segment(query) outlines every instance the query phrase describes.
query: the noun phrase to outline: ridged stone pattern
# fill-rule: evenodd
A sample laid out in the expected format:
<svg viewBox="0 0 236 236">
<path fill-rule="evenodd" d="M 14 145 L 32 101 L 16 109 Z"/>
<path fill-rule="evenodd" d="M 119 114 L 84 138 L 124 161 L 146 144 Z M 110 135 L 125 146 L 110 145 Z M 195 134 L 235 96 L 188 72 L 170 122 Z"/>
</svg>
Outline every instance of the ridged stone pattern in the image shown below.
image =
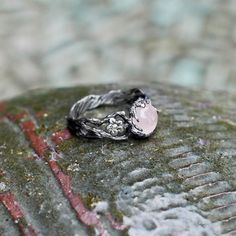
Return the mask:
<svg viewBox="0 0 236 236">
<path fill-rule="evenodd" d="M 145 140 L 128 139 L 128 141 L 94 140 L 72 137 L 66 128 L 65 118 L 72 104 L 79 99 L 89 94 L 101 94 L 113 89 L 123 88 L 128 86 L 103 86 L 71 88 L 34 92 L 12 100 L 0 103 L 0 236 L 33 235 L 67 236 L 72 235 L 161 235 L 217 235 L 236 235 L 236 160 L 236 142 L 235 138 L 236 122 L 236 96 L 224 93 L 189 91 L 160 84 L 150 84 L 150 86 L 139 86 L 152 98 L 152 104 L 160 110 L 158 127 L 154 135 Z M 91 115 L 98 117 L 119 109 L 106 107 L 92 111 Z"/>
</svg>

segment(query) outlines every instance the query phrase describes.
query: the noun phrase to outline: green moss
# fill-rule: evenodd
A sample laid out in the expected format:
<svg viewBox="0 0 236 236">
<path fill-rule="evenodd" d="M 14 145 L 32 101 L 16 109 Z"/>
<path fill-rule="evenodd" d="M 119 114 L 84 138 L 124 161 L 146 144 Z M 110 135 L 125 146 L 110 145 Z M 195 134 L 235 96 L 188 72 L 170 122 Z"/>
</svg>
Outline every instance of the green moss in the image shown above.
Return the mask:
<svg viewBox="0 0 236 236">
<path fill-rule="evenodd" d="M 3 152 L 2 156 L 0 156 L 0 162 L 1 166 L 5 171 L 8 177 L 8 181 L 10 188 L 11 193 L 17 196 L 17 200 L 26 201 L 32 212 L 36 215 L 38 214 L 39 207 L 47 202 L 50 213 L 47 212 L 41 213 L 50 218 L 50 221 L 56 223 L 59 216 L 59 212 L 55 211 L 52 205 L 52 200 L 49 193 L 45 187 L 45 174 L 39 166 L 34 160 L 28 160 L 27 158 L 32 151 L 28 145 L 27 141 L 22 138 L 22 134 L 15 133 L 11 128 L 10 124 L 4 124 L 2 123 L 0 127 L 1 139 L 6 144 L 7 148 Z M 43 223 L 47 226 L 46 220 L 48 219 L 40 218 L 46 221 Z"/>
<path fill-rule="evenodd" d="M 208 125 L 206 121 L 214 116 L 219 117 L 224 114 L 229 120 L 217 119 L 214 125 L 221 128 L 226 127 L 225 133 L 233 140 L 236 125 L 232 121 L 232 116 L 221 103 L 216 105 L 206 95 L 199 99 L 199 93 L 180 90 L 176 91 L 172 88 L 161 86 L 156 91 L 157 96 L 155 102 L 158 102 L 158 94 L 166 96 L 182 104 L 183 110 L 188 116 L 194 118 L 189 120 L 189 127 L 177 127 L 175 117 L 165 111 L 165 104 L 163 105 L 157 130 L 152 137 L 146 140 L 137 140 L 131 139 L 121 142 L 106 140 L 94 140 L 75 137 L 59 144 L 56 148 L 61 157 L 58 162 L 63 172 L 71 177 L 74 192 L 80 194 L 88 208 L 92 209 L 96 202 L 104 200 L 108 201 L 111 214 L 121 222 L 124 214 L 118 210 L 116 204 L 117 199 L 123 187 L 133 186 L 137 182 L 150 178 L 156 178 L 159 186 L 165 188 L 167 192 L 178 193 L 182 192 L 183 179 L 178 174 L 178 170 L 171 168 L 169 164 L 174 157 L 169 157 L 166 151 L 184 145 L 190 147 L 193 153 L 199 155 L 202 161 L 209 162 L 213 172 L 219 172 L 228 182 L 234 173 L 230 166 L 231 158 L 220 155 L 221 141 L 212 141 L 217 131 L 208 132 Z M 84 87 L 68 89 L 62 89 L 31 94 L 13 100 L 8 103 L 8 113 L 18 114 L 26 109 L 36 119 L 39 126 L 35 132 L 39 135 L 49 139 L 53 133 L 66 127 L 65 117 L 68 113 L 70 106 L 81 97 L 93 93 L 100 93 L 110 90 L 111 86 L 98 86 L 93 88 Z M 19 195 L 19 190 L 29 185 L 35 197 L 35 203 L 38 207 L 46 198 L 48 209 L 55 209 L 45 186 L 45 178 L 44 174 L 51 171 L 46 164 L 44 173 L 34 161 L 25 160 L 27 155 L 34 153 L 18 128 L 4 124 L 0 127 L 0 140 L 10 145 L 4 156 L 0 161 L 4 168 L 8 170 L 10 176 L 9 180 L 11 188 Z M 95 116 L 110 113 L 109 108 L 96 109 L 91 115 Z M 166 139 L 170 137 L 182 141 L 178 143 L 167 144 Z M 56 224 L 57 212 L 46 215 Z M 149 170 L 141 175 L 134 171 L 143 168 Z M 51 150 L 47 150 L 45 156 L 51 159 Z M 207 140 L 206 144 L 200 145 L 199 139 Z M 184 191 L 190 190 L 192 186 L 187 186 Z M 172 176 L 170 180 L 164 177 L 165 175 Z M 42 196 L 37 196 L 37 192 L 41 192 Z M 46 116 L 38 115 L 46 112 Z M 32 174 L 33 178 L 28 176 L 28 173 Z M 188 201 L 194 202 L 194 198 Z M 90 233 L 94 233 L 91 227 Z"/>
<path fill-rule="evenodd" d="M 93 209 L 94 208 L 96 203 L 100 201 L 100 198 L 99 200 L 98 196 L 95 195 L 91 192 L 89 192 L 85 198 L 85 202 L 86 206 L 90 209 Z"/>
</svg>

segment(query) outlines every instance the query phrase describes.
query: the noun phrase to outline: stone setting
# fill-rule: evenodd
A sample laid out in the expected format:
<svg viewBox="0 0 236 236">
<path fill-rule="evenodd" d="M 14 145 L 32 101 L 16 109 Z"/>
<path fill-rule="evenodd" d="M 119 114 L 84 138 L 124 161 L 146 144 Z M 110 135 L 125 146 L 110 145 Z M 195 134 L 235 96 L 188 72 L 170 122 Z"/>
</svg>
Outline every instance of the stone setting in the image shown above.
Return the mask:
<svg viewBox="0 0 236 236">
<path fill-rule="evenodd" d="M 140 137 L 147 137 L 151 135 L 154 131 L 156 128 L 158 121 L 158 112 L 156 108 L 152 106 L 151 101 L 150 99 L 140 98 L 132 105 L 130 113 L 131 113 L 131 118 L 130 118 L 132 125 L 131 131 L 135 136 Z"/>
</svg>

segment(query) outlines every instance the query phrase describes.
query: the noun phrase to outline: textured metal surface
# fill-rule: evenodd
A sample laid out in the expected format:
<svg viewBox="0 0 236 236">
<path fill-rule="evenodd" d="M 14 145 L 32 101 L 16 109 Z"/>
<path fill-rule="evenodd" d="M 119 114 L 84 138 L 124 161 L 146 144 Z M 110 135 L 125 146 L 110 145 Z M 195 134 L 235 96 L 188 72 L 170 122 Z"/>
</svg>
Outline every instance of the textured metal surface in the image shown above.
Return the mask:
<svg viewBox="0 0 236 236">
<path fill-rule="evenodd" d="M 151 100 L 139 89 L 134 88 L 127 91 L 116 90 L 112 90 L 104 94 L 98 95 L 90 95 L 86 96 L 75 103 L 73 105 L 70 110 L 67 120 L 67 128 L 74 134 L 80 137 L 95 138 L 107 138 L 115 140 L 126 140 L 130 136 L 136 134 L 136 138 L 142 138 L 150 136 L 150 134 L 146 135 L 141 129 L 136 128 L 134 124 L 130 118 L 135 117 L 135 109 L 139 103 L 147 104 L 147 102 L 151 104 Z M 112 114 L 108 114 L 101 118 L 90 118 L 86 117 L 85 112 L 102 106 L 111 105 L 115 108 L 122 104 L 127 106 L 125 110 L 113 112 Z M 133 130 L 137 130 L 134 134 Z M 154 112 L 157 113 L 157 110 Z"/>
<path fill-rule="evenodd" d="M 88 94 L 99 94 L 118 87 L 86 87 L 56 90 L 29 95 L 1 104 L 0 143 L 0 219 L 0 235 L 37 235 L 143 235 L 236 235 L 236 179 L 235 166 L 236 150 L 235 131 L 236 127 L 235 112 L 235 96 L 223 93 L 184 91 L 158 84 L 154 84 L 149 87 L 140 87 L 152 98 L 153 104 L 161 109 L 159 128 L 155 134 L 147 140 L 131 140 L 117 143 L 113 141 L 80 139 L 72 137 L 65 128 L 65 117 L 74 101 Z M 107 107 L 96 111 L 94 115 L 98 116 L 107 111 Z"/>
</svg>

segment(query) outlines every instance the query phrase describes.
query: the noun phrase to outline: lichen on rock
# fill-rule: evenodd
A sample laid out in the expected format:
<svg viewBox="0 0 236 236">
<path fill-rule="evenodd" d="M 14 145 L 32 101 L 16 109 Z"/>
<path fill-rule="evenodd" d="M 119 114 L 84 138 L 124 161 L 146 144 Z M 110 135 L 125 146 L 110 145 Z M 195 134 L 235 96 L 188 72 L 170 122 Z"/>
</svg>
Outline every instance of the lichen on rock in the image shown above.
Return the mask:
<svg viewBox="0 0 236 236">
<path fill-rule="evenodd" d="M 139 140 L 131 139 L 119 142 L 115 141 L 80 138 L 72 136 L 66 128 L 66 117 L 72 104 L 85 95 L 103 93 L 118 87 L 117 85 L 70 88 L 34 92 L 3 103 L 0 107 L 0 202 L 0 217 L 7 219 L 12 218 L 9 224 L 0 223 L 0 234 L 6 236 L 19 231 L 22 235 L 171 235 L 195 235 L 203 234 L 212 235 L 233 234 L 236 230 L 236 211 L 235 172 L 234 168 L 236 152 L 235 129 L 235 103 L 236 99 L 234 95 L 209 92 L 190 91 L 161 84 L 152 84 L 148 86 L 139 86 L 152 98 L 152 104 L 160 110 L 158 129 L 149 139 Z M 108 107 L 95 109 L 94 114 L 97 118 L 108 111 Z"/>
</svg>

